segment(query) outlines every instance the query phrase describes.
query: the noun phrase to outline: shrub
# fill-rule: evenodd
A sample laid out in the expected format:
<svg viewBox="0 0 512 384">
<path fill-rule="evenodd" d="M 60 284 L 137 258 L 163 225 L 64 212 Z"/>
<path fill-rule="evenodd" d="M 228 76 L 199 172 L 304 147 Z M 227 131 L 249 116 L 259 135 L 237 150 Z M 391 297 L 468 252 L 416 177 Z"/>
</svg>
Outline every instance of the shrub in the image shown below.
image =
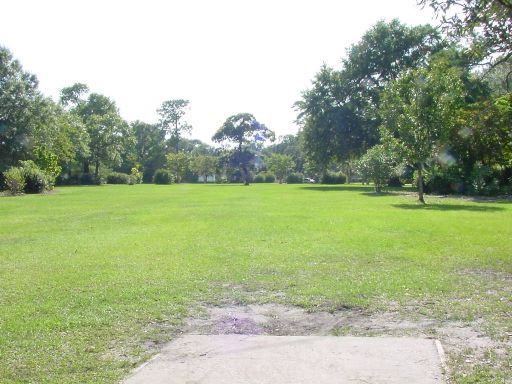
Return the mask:
<svg viewBox="0 0 512 384">
<path fill-rule="evenodd" d="M 108 175 L 106 180 L 108 184 L 129 184 L 131 180 L 131 176 L 127 174 L 117 172 L 113 172 Z"/>
<path fill-rule="evenodd" d="M 12 167 L 3 173 L 6 187 L 12 195 L 23 193 L 25 186 L 25 178 L 24 173 L 22 168 Z"/>
<path fill-rule="evenodd" d="M 265 175 L 262 173 L 260 173 L 256 175 L 253 180 L 254 183 L 264 183 L 265 181 Z"/>
<path fill-rule="evenodd" d="M 85 173 L 81 175 L 80 180 L 80 184 L 85 185 L 100 185 L 104 183 L 104 181 L 100 176 L 96 176 L 93 174 L 89 173 Z"/>
<path fill-rule="evenodd" d="M 156 184 L 171 184 L 174 180 L 174 178 L 170 171 L 169 171 L 165 169 L 160 169 L 156 170 L 154 175 L 153 178 L 153 182 Z"/>
<path fill-rule="evenodd" d="M 346 183 L 347 178 L 346 175 L 340 172 L 339 173 L 329 172 L 329 171 L 325 173 L 324 174 L 321 179 L 321 184 L 342 184 Z"/>
<path fill-rule="evenodd" d="M 0 172 L 0 191 L 2 191 L 6 189 L 7 189 L 7 187 L 5 183 L 5 177 L 3 172 Z"/>
<path fill-rule="evenodd" d="M 286 177 L 286 183 L 291 184 L 298 184 L 303 183 L 303 175 L 299 173 L 292 173 Z"/>
<path fill-rule="evenodd" d="M 27 193 L 41 193 L 46 190 L 50 188 L 50 185 L 44 172 L 39 169 L 29 168 L 24 168 L 23 173 L 25 180 L 25 186 L 24 191 Z"/>
<path fill-rule="evenodd" d="M 394 176 L 390 178 L 387 183 L 388 187 L 402 187 L 403 185 L 402 181 L 401 181 L 400 177 L 396 176 Z"/>
<path fill-rule="evenodd" d="M 490 167 L 484 164 L 477 162 L 474 166 L 470 176 L 470 182 L 468 188 L 470 194 L 479 195 L 495 195 L 499 194 L 500 190 L 499 183 L 499 175 Z"/>
<path fill-rule="evenodd" d="M 444 194 L 462 193 L 464 190 L 464 184 L 461 172 L 458 168 L 453 166 L 444 168 L 442 168 L 435 166 L 425 173 L 424 182 L 424 189 L 425 193 Z M 417 179 L 417 174 L 414 175 Z"/>
<path fill-rule="evenodd" d="M 274 183 L 276 179 L 275 175 L 271 173 L 266 173 L 264 177 L 265 177 L 265 183 Z"/>
<path fill-rule="evenodd" d="M 131 183 L 134 184 L 141 184 L 143 180 L 143 173 L 139 171 L 136 167 L 133 167 L 131 170 Z"/>
</svg>

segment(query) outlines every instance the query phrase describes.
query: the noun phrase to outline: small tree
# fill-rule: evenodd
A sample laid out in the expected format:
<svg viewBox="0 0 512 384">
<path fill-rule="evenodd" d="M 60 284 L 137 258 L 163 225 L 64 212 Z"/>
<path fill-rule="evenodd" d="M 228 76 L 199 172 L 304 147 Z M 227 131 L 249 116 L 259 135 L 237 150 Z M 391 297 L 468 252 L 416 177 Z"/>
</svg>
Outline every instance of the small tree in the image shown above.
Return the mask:
<svg viewBox="0 0 512 384">
<path fill-rule="evenodd" d="M 177 153 L 179 150 L 179 143 L 184 132 L 191 132 L 192 126 L 182 120 L 182 119 L 186 112 L 189 102 L 188 100 L 180 99 L 174 99 L 174 100 L 163 101 L 161 108 L 157 110 L 157 111 L 160 116 L 160 125 L 162 130 L 169 135 L 169 139 L 174 152 Z"/>
<path fill-rule="evenodd" d="M 267 164 L 269 168 L 275 175 L 277 179 L 280 184 L 284 181 L 290 172 L 295 167 L 295 163 L 292 157 L 288 155 L 279 154 L 275 153 L 270 156 L 267 160 Z"/>
<path fill-rule="evenodd" d="M 180 183 L 184 177 L 189 167 L 190 161 L 190 155 L 184 152 L 180 152 L 176 153 L 170 153 L 166 155 L 167 162 L 167 166 L 170 171 L 175 179 L 176 183 Z"/>
<path fill-rule="evenodd" d="M 389 180 L 396 172 L 396 159 L 393 153 L 384 145 L 380 144 L 373 147 L 366 152 L 357 163 L 357 167 L 362 177 L 366 180 L 371 180 L 373 181 L 376 192 L 380 193 Z"/>
<path fill-rule="evenodd" d="M 193 158 L 191 164 L 191 169 L 200 176 L 204 176 L 204 183 L 208 182 L 207 181 L 207 176 L 215 173 L 218 163 L 217 157 L 208 155 L 200 155 Z"/>
<path fill-rule="evenodd" d="M 396 139 L 396 143 L 401 147 L 403 159 L 410 165 L 416 167 L 418 174 L 418 194 L 420 202 L 425 203 L 423 195 L 423 174 L 425 163 L 436 154 L 441 145 L 446 142 L 451 130 L 455 127 L 456 114 L 463 101 L 463 88 L 458 69 L 450 66 L 445 61 L 434 61 L 429 67 L 416 69 L 406 72 L 396 80 L 392 81 L 384 91 L 380 110 L 383 121 L 383 132 Z"/>
</svg>

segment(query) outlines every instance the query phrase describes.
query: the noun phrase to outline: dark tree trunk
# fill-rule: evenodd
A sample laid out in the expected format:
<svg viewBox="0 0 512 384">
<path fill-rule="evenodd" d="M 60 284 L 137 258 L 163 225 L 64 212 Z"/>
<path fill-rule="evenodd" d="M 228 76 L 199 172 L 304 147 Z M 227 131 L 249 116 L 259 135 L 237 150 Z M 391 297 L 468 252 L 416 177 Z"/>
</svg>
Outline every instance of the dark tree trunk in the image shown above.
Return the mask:
<svg viewBox="0 0 512 384">
<path fill-rule="evenodd" d="M 100 164 L 98 159 L 95 163 L 95 177 L 98 177 L 99 173 L 99 170 Z"/>
<path fill-rule="evenodd" d="M 83 172 L 87 174 L 87 173 L 91 173 L 90 172 L 89 162 L 88 161 L 84 161 L 83 164 Z"/>
<path fill-rule="evenodd" d="M 418 199 L 421 203 L 425 204 L 424 198 L 423 183 L 423 165 L 424 164 L 420 163 L 418 169 Z"/>
</svg>

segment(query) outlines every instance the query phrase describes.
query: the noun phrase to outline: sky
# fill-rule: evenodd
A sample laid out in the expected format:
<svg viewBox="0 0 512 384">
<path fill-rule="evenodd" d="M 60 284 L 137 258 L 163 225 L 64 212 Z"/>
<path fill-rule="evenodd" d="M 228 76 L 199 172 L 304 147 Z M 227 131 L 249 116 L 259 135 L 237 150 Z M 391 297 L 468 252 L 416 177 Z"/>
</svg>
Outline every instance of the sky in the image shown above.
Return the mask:
<svg viewBox="0 0 512 384">
<path fill-rule="evenodd" d="M 157 110 L 163 101 L 171 99 L 188 99 L 190 104 L 184 119 L 194 127 L 190 137 L 210 142 L 210 138 L 230 115 L 245 112 L 252 113 L 257 120 L 276 132 L 276 136 L 297 132 L 293 104 L 309 86 L 323 63 L 339 69 L 347 48 L 358 42 L 362 35 L 379 20 L 389 21 L 396 18 L 409 25 L 436 23 L 430 9 L 423 9 L 413 0 L 165 0 L 126 1 L 106 0 L 0 0 L 2 16 L 0 24 L 0 45 L 7 47 L 24 68 L 38 77 L 41 92 L 57 101 L 62 88 L 78 82 L 87 84 L 92 92 L 104 94 L 115 101 L 122 117 L 129 121 L 140 120 L 150 123 L 158 122 Z"/>
</svg>

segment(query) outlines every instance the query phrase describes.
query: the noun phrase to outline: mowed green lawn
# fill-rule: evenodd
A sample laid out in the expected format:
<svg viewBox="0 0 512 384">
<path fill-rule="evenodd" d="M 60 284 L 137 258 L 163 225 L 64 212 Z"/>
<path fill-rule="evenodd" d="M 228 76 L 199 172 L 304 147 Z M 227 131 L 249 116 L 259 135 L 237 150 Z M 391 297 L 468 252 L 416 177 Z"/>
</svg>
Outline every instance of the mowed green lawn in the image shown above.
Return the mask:
<svg viewBox="0 0 512 384">
<path fill-rule="evenodd" d="M 512 201 L 475 202 L 459 199 L 428 199 L 428 207 L 418 206 L 413 196 L 395 195 L 376 195 L 367 186 L 267 185 L 260 184 L 247 187 L 239 185 L 148 185 L 57 188 L 53 194 L 0 198 L 0 383 L 115 383 L 147 356 L 147 341 L 168 339 L 192 309 L 200 303 L 219 303 L 226 299 L 261 302 L 279 302 L 303 306 L 311 310 L 335 310 L 359 306 L 371 311 L 386 310 L 390 302 L 402 307 L 404 312 L 427 310 L 432 318 L 472 320 L 482 318 L 493 337 L 504 338 L 510 331 L 511 298 L 506 295 L 512 272 Z"/>
</svg>

